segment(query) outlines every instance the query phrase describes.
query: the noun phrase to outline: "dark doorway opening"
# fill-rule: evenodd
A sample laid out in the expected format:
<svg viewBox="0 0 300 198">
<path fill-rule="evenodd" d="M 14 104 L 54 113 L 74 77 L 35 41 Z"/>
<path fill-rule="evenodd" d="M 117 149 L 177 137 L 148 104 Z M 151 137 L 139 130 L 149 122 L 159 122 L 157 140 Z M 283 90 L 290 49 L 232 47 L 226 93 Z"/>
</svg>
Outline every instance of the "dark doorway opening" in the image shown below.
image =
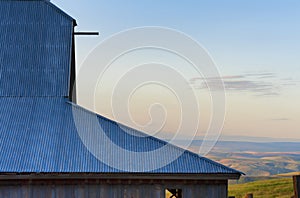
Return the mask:
<svg viewBox="0 0 300 198">
<path fill-rule="evenodd" d="M 169 188 L 165 190 L 165 198 L 182 198 L 182 189 L 169 189 Z"/>
</svg>

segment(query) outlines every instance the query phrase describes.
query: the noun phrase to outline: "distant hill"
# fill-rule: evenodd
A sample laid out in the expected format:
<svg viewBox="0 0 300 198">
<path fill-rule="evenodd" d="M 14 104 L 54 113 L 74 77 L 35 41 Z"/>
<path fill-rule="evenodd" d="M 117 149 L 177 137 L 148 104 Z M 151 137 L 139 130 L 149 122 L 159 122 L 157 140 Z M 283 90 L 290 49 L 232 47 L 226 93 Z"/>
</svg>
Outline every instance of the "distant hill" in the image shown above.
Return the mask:
<svg viewBox="0 0 300 198">
<path fill-rule="evenodd" d="M 238 152 L 234 153 L 220 152 L 212 152 L 206 157 L 208 157 L 217 161 L 232 168 L 237 169 L 243 172 L 248 176 L 270 176 L 279 174 L 283 173 L 296 172 L 300 170 L 300 153 L 282 153 L 278 152 L 274 153 L 264 152 Z"/>
<path fill-rule="evenodd" d="M 241 171 L 245 173 L 247 177 L 253 177 L 251 178 L 243 179 L 240 181 L 251 181 L 255 178 L 264 178 L 279 174 L 292 172 L 296 172 L 300 171 L 300 142 L 249 142 L 227 141 L 219 141 L 212 150 L 207 156 L 212 159 L 230 167 Z M 192 151 L 197 152 L 202 142 L 201 140 L 194 140 L 189 148 Z"/>
<path fill-rule="evenodd" d="M 242 152 L 246 151 L 259 152 L 300 152 L 300 142 L 255 142 L 235 141 L 218 141 L 215 145 L 213 151 L 232 152 Z M 193 140 L 191 144 L 191 148 L 198 148 L 202 145 L 202 140 Z M 178 142 L 179 144 L 180 146 L 180 142 Z"/>
<path fill-rule="evenodd" d="M 235 152 L 251 151 L 254 152 L 300 152 L 300 142 L 258 142 L 260 143 L 254 142 L 247 142 L 227 141 L 218 141 L 214 148 L 215 151 L 222 150 L 220 151 Z"/>
</svg>

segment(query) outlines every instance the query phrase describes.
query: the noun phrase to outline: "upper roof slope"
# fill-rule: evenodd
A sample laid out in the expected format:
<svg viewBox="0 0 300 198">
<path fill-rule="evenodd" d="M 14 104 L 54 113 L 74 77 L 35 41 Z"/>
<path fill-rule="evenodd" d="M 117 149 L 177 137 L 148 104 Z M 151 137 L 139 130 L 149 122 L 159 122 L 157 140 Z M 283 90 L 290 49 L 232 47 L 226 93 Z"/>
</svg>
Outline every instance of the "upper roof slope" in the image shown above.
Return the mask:
<svg viewBox="0 0 300 198">
<path fill-rule="evenodd" d="M 0 96 L 68 96 L 71 59 L 72 36 L 73 28 L 73 19 L 48 1 L 9 1 L 5 0 L 0 2 L 0 71 Z"/>
</svg>

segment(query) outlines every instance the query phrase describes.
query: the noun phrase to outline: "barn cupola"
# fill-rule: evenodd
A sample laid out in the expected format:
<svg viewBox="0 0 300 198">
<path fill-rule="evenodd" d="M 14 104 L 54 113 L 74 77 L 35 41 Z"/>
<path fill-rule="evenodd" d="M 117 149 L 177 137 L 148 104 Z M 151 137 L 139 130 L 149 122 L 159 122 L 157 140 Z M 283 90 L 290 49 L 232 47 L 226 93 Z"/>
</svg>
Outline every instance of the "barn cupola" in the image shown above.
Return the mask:
<svg viewBox="0 0 300 198">
<path fill-rule="evenodd" d="M 74 35 L 74 28 L 76 25 L 76 21 L 52 4 L 47 0 L 43 0 L 25 1 L 1 1 L 0 16 L 1 20 L 0 27 L 0 43 L 1 47 L 0 56 L 0 97 L 65 97 L 72 98 L 73 87 L 75 80 L 75 58 Z"/>
</svg>

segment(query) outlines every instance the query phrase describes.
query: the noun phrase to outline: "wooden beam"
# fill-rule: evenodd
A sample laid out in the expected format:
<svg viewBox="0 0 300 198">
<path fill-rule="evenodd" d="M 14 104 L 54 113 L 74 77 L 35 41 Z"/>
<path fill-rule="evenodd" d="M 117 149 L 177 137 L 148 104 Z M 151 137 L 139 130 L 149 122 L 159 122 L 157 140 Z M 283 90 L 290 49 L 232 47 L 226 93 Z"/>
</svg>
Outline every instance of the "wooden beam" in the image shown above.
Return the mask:
<svg viewBox="0 0 300 198">
<path fill-rule="evenodd" d="M 75 48 L 75 39 L 73 34 L 72 36 L 72 40 L 71 63 L 70 75 L 69 84 L 69 100 L 74 103 L 76 104 L 76 65 Z M 73 33 L 74 31 L 74 27 L 76 26 L 73 26 Z"/>
<path fill-rule="evenodd" d="M 97 36 L 99 35 L 99 32 L 74 32 L 74 35 L 81 35 L 90 36 L 94 35 Z"/>
<path fill-rule="evenodd" d="M 34 184 L 54 184 L 52 183 L 61 184 L 106 184 L 113 185 L 111 184 L 126 185 L 153 185 L 157 184 L 169 189 L 181 189 L 181 186 L 184 185 L 188 186 L 189 185 L 195 186 L 196 185 L 209 185 L 226 186 L 226 181 L 224 180 L 173 180 L 151 179 L 153 180 L 145 179 L 141 180 L 131 179 L 95 179 L 97 178 L 91 179 L 83 178 L 79 179 L 79 178 L 75 179 L 71 178 L 60 179 L 56 178 L 49 178 L 23 179 L 19 179 L 15 178 L 17 179 L 1 180 L 0 181 L 0 186 L 7 185 Z"/>
</svg>

